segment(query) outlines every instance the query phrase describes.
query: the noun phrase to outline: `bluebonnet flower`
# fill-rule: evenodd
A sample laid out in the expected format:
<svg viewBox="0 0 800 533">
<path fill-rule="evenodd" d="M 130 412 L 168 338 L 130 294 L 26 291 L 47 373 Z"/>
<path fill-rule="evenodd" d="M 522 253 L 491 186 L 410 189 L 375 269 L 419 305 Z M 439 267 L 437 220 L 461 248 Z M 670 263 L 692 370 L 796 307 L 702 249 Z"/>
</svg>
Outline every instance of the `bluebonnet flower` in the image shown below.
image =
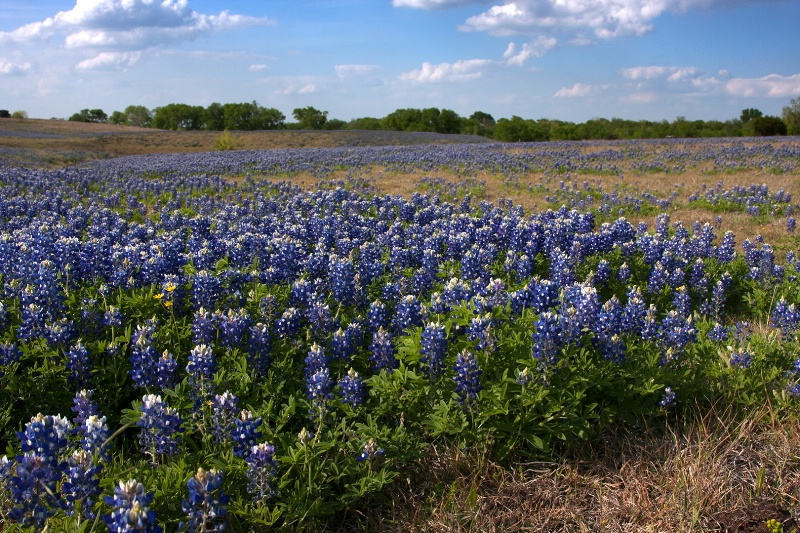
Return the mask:
<svg viewBox="0 0 800 533">
<path fill-rule="evenodd" d="M 189 383 L 192 388 L 191 395 L 194 400 L 194 407 L 195 411 L 199 411 L 203 405 L 214 392 L 215 387 L 214 378 L 217 368 L 217 364 L 216 359 L 210 346 L 203 345 L 193 347 L 189 356 L 186 371 L 189 375 Z"/>
<path fill-rule="evenodd" d="M 800 326 L 800 312 L 795 304 L 789 304 L 783 297 L 776 303 L 770 318 L 770 326 L 781 329 L 781 334 L 784 339 L 791 339 Z"/>
<path fill-rule="evenodd" d="M 377 300 L 372 302 L 367 313 L 367 319 L 370 329 L 373 333 L 378 331 L 379 328 L 387 329 L 389 326 L 389 317 L 386 305 L 381 300 Z"/>
<path fill-rule="evenodd" d="M 177 362 L 173 356 L 168 350 L 164 350 L 157 362 L 156 373 L 156 383 L 162 390 L 172 388 L 175 384 L 176 378 Z"/>
<path fill-rule="evenodd" d="M 316 294 L 311 297 L 309 305 L 305 312 L 305 315 L 309 323 L 312 335 L 320 339 L 324 339 L 335 326 L 334 318 L 331 313 L 329 305 L 324 303 L 321 295 Z"/>
<path fill-rule="evenodd" d="M 335 300 L 341 304 L 348 305 L 355 302 L 357 293 L 356 282 L 356 270 L 352 262 L 348 259 L 335 256 L 331 256 L 328 272 L 331 288 L 331 292 Z"/>
<path fill-rule="evenodd" d="M 619 267 L 617 274 L 617 278 L 621 281 L 626 282 L 630 279 L 631 275 L 631 270 L 626 261 Z"/>
<path fill-rule="evenodd" d="M 676 312 L 683 317 L 687 317 L 690 313 L 691 303 L 689 293 L 686 286 L 680 286 L 675 291 L 673 298 L 673 306 Z"/>
<path fill-rule="evenodd" d="M 72 429 L 70 423 L 61 416 L 45 416 L 37 413 L 25 427 L 24 431 L 17 433 L 23 454 L 17 456 L 14 474 L 7 482 L 10 500 L 14 505 L 7 514 L 9 518 L 21 524 L 42 527 L 47 519 L 65 506 L 60 494 L 57 490 L 57 485 L 67 467 L 66 462 L 61 460 L 60 453 L 67 445 L 67 436 Z M 7 463 L 5 469 L 12 470 Z"/>
<path fill-rule="evenodd" d="M 364 403 L 366 393 L 363 381 L 355 370 L 351 368 L 346 375 L 339 380 L 340 393 L 342 402 L 349 405 L 354 409 Z"/>
<path fill-rule="evenodd" d="M 476 342 L 475 349 L 481 351 L 492 352 L 495 347 L 495 342 L 493 334 L 492 320 L 491 313 L 484 316 L 472 318 L 470 324 L 467 329 L 467 338 Z"/>
<path fill-rule="evenodd" d="M 399 363 L 395 356 L 395 349 L 391 333 L 380 327 L 373 335 L 373 340 L 370 346 L 371 355 L 370 359 L 376 372 L 386 368 L 389 372 L 398 367 Z"/>
<path fill-rule="evenodd" d="M 294 307 L 288 307 L 277 321 L 275 327 L 275 333 L 279 338 L 284 339 L 290 338 L 296 334 L 300 327 L 301 315 L 299 310 Z"/>
<path fill-rule="evenodd" d="M 63 347 L 72 341 L 76 335 L 76 329 L 74 323 L 66 317 L 64 317 L 59 320 L 45 324 L 44 336 L 50 346 L 57 347 Z M 83 329 L 88 332 L 88 327 Z"/>
<path fill-rule="evenodd" d="M 245 335 L 252 324 L 250 317 L 245 309 L 241 308 L 236 311 L 229 309 L 227 314 L 223 314 L 219 324 L 220 334 L 220 341 L 223 346 L 230 348 L 237 348 L 244 340 Z"/>
<path fill-rule="evenodd" d="M 714 326 L 711 329 L 708 334 L 709 339 L 715 342 L 722 342 L 727 340 L 729 333 L 729 328 L 727 328 L 718 322 L 715 322 Z"/>
<path fill-rule="evenodd" d="M 64 508 L 65 504 L 57 488 L 57 483 L 61 480 L 66 463 L 53 465 L 44 455 L 31 451 L 17 456 L 14 474 L 8 481 L 7 485 L 10 502 L 15 505 L 6 513 L 8 518 L 23 525 L 34 526 L 41 530 L 48 518 L 54 515 L 58 509 Z"/>
<path fill-rule="evenodd" d="M 120 481 L 118 486 L 114 490 L 114 496 L 105 496 L 105 502 L 112 507 L 112 512 L 101 516 L 109 531 L 116 533 L 162 533 L 162 528 L 156 524 L 157 517 L 155 511 L 149 510 L 147 506 L 152 502 L 154 492 L 147 493 L 143 485 L 132 478 L 126 482 Z"/>
<path fill-rule="evenodd" d="M 668 273 L 660 261 L 656 262 L 651 271 L 648 283 L 648 292 L 653 293 L 659 293 L 667 283 Z"/>
<path fill-rule="evenodd" d="M 242 410 L 239 415 L 234 421 L 234 427 L 231 434 L 233 443 L 234 455 L 238 457 L 247 458 L 247 456 L 262 434 L 258 429 L 262 424 L 262 417 L 253 418 L 253 413 L 248 410 Z"/>
<path fill-rule="evenodd" d="M 215 395 L 211 401 L 212 411 L 212 422 L 213 424 L 212 433 L 217 443 L 227 442 L 231 439 L 232 431 L 235 426 L 234 422 L 237 412 L 237 406 L 238 398 L 228 390 L 223 393 Z"/>
<path fill-rule="evenodd" d="M 696 341 L 696 329 L 693 324 L 691 316 L 687 317 L 683 317 L 673 310 L 669 312 L 660 325 L 658 336 L 658 342 L 663 349 L 662 364 L 675 361 L 682 355 L 688 344 Z"/>
<path fill-rule="evenodd" d="M 80 341 L 76 345 L 72 347 L 66 355 L 67 359 L 65 366 L 66 370 L 70 372 L 67 380 L 78 388 L 85 387 L 90 381 L 91 376 L 92 364 L 89 352 Z"/>
<path fill-rule="evenodd" d="M 46 325 L 45 327 L 46 315 L 45 310 L 40 306 L 34 303 L 30 303 L 21 307 L 21 323 L 16 335 L 21 339 L 26 341 L 30 341 L 34 339 L 44 337 L 46 333 Z"/>
<path fill-rule="evenodd" d="M 193 314 L 193 322 L 191 327 L 192 331 L 192 337 L 193 343 L 197 345 L 204 344 L 210 344 L 216 339 L 216 330 L 217 326 L 215 316 L 203 307 L 201 307 Z"/>
<path fill-rule="evenodd" d="M 220 298 L 222 290 L 222 282 L 214 273 L 207 270 L 200 270 L 192 277 L 191 299 L 193 307 L 197 309 L 201 308 L 214 309 L 216 303 Z"/>
<path fill-rule="evenodd" d="M 731 366 L 736 366 L 740 368 L 745 369 L 750 367 L 752 363 L 752 355 L 748 352 L 743 350 L 739 350 L 731 354 L 730 361 Z"/>
<path fill-rule="evenodd" d="M 22 354 L 18 347 L 13 343 L 6 341 L 0 345 L 0 367 L 5 367 L 19 361 Z M 2 369 L 0 369 L 0 378 L 5 374 Z"/>
<path fill-rule="evenodd" d="M 370 463 L 374 459 L 378 457 L 383 456 L 385 452 L 383 448 L 378 448 L 377 444 L 373 438 L 370 438 L 367 442 L 363 447 L 362 451 L 357 455 L 356 460 L 359 462 L 366 462 Z"/>
<path fill-rule="evenodd" d="M 787 232 L 791 234 L 795 233 L 796 227 L 796 221 L 795 217 L 791 216 L 789 217 L 788 217 L 786 222 Z"/>
<path fill-rule="evenodd" d="M 471 287 L 468 281 L 456 278 L 451 278 L 445 285 L 443 293 L 443 297 L 446 303 L 452 306 L 458 306 L 461 302 L 469 300 L 473 296 Z"/>
<path fill-rule="evenodd" d="M 23 432 L 17 432 L 22 451 L 26 453 L 30 452 L 39 455 L 52 467 L 57 467 L 60 461 L 58 452 L 67 446 L 67 437 L 72 430 L 70 422 L 59 415 L 54 416 L 37 414 L 26 424 Z"/>
<path fill-rule="evenodd" d="M 540 314 L 537 320 L 534 324 L 534 329 L 532 341 L 532 356 L 538 361 L 540 366 L 544 368 L 555 363 L 558 355 L 562 351 L 564 340 L 564 335 L 560 318 L 556 313 L 547 311 Z"/>
<path fill-rule="evenodd" d="M 459 404 L 465 408 L 469 408 L 476 403 L 478 394 L 482 388 L 479 381 L 481 371 L 478 367 L 477 361 L 472 353 L 465 349 L 456 357 L 456 363 L 453 368 L 454 372 L 455 390 Z"/>
<path fill-rule="evenodd" d="M 118 307 L 113 306 L 109 306 L 105 312 L 103 318 L 103 325 L 107 327 L 114 328 L 121 328 L 124 324 L 124 317 L 121 311 Z"/>
<path fill-rule="evenodd" d="M 539 313 L 549 310 L 557 305 L 561 288 L 556 283 L 551 280 L 543 279 L 544 280 L 535 279 L 532 289 L 532 299 L 531 306 L 534 312 Z"/>
<path fill-rule="evenodd" d="M 424 318 L 422 305 L 414 295 L 407 295 L 403 297 L 398 305 L 396 313 L 393 320 L 394 331 L 398 334 L 404 332 L 413 327 L 421 326 Z"/>
<path fill-rule="evenodd" d="M 311 348 L 308 355 L 305 360 L 306 388 L 307 397 L 311 401 L 316 409 L 310 412 L 312 417 L 323 412 L 328 401 L 332 396 L 333 382 L 330 376 L 330 372 L 328 367 L 329 361 L 322 347 L 315 343 Z"/>
<path fill-rule="evenodd" d="M 420 360 L 428 379 L 432 381 L 441 376 L 444 370 L 444 359 L 447 353 L 447 343 L 446 329 L 442 324 L 430 322 L 426 325 L 421 334 L 421 347 L 420 352 L 421 356 Z"/>
<path fill-rule="evenodd" d="M 140 409 L 141 417 L 137 425 L 141 428 L 139 436 L 139 442 L 142 452 L 150 456 L 153 463 L 158 463 L 158 458 L 172 455 L 177 452 L 180 439 L 178 433 L 183 431 L 182 427 L 183 421 L 176 409 L 170 407 L 157 395 L 150 394 L 143 397 Z"/>
<path fill-rule="evenodd" d="M 154 322 L 143 325 L 139 325 L 131 337 L 131 355 L 130 360 L 132 367 L 129 372 L 136 386 L 140 388 L 144 388 L 151 387 L 157 384 L 158 353 L 153 345 L 152 337 L 155 331 Z"/>
<path fill-rule="evenodd" d="M 658 402 L 660 406 L 664 407 L 668 407 L 674 405 L 676 400 L 676 394 L 671 387 L 666 387 L 662 396 L 661 400 Z"/>
<path fill-rule="evenodd" d="M 248 364 L 253 369 L 256 376 L 262 377 L 266 375 L 268 368 L 271 363 L 270 353 L 271 335 L 268 326 L 260 322 L 250 328 L 250 340 L 248 344 Z"/>
<path fill-rule="evenodd" d="M 81 509 L 85 518 L 91 520 L 96 518 L 96 514 L 93 509 L 94 497 L 102 492 L 100 491 L 98 475 L 102 469 L 102 465 L 94 465 L 92 453 L 83 449 L 74 451 L 68 461 L 68 467 L 66 471 L 66 479 L 62 485 L 62 491 L 66 500 L 67 515 L 71 516 L 75 513 L 76 505 Z"/>
<path fill-rule="evenodd" d="M 247 477 L 249 481 L 247 488 L 247 492 L 253 495 L 253 499 L 255 503 L 263 503 L 264 501 L 277 495 L 274 480 L 277 474 L 277 464 L 274 458 L 275 449 L 274 445 L 266 443 L 261 443 L 251 447 L 249 455 L 245 459 L 248 465 Z"/>
<path fill-rule="evenodd" d="M 213 469 L 207 471 L 202 468 L 198 468 L 197 473 L 187 481 L 187 485 L 189 492 L 188 499 L 182 501 L 182 510 L 189 518 L 188 523 L 181 523 L 180 529 L 187 527 L 189 531 L 201 533 L 212 532 L 220 532 L 226 529 L 224 520 L 227 513 L 227 505 L 230 497 L 222 490 L 222 485 L 224 476 L 222 472 Z"/>
<path fill-rule="evenodd" d="M 606 259 L 601 259 L 598 263 L 597 267 L 595 270 L 594 282 L 600 284 L 604 283 L 610 279 L 611 273 L 611 268 L 609 263 Z"/>
<path fill-rule="evenodd" d="M 110 434 L 109 430 L 106 424 L 106 416 L 90 415 L 83 423 L 81 427 L 81 448 L 85 451 L 91 454 L 97 453 L 102 460 L 108 461 L 109 457 L 106 444 L 109 438 Z"/>
<path fill-rule="evenodd" d="M 74 406 L 71 409 L 76 415 L 72 422 L 76 428 L 80 428 L 90 416 L 100 414 L 98 406 L 92 399 L 94 391 L 92 390 L 82 389 L 77 393 L 73 399 Z"/>
</svg>

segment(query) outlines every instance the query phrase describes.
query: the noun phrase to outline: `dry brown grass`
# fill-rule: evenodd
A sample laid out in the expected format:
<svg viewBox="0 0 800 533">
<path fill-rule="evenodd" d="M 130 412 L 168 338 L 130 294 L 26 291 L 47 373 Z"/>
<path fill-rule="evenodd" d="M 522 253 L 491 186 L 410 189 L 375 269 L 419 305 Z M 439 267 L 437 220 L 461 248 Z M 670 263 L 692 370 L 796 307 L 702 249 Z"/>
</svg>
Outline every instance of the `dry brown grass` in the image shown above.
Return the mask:
<svg viewBox="0 0 800 533">
<path fill-rule="evenodd" d="M 465 455 L 454 449 L 433 449 L 400 491 L 393 492 L 393 505 L 386 518 L 361 521 L 360 526 L 386 531 L 471 532 L 535 531 L 540 532 L 634 532 L 765 531 L 768 518 L 780 519 L 787 533 L 797 526 L 790 510 L 800 506 L 800 479 L 798 451 L 800 444 L 800 423 L 796 421 L 771 421 L 764 411 L 737 422 L 715 409 L 689 423 L 637 431 L 623 429 L 604 438 L 585 461 L 569 456 L 558 460 L 501 466 L 473 454 Z"/>
</svg>

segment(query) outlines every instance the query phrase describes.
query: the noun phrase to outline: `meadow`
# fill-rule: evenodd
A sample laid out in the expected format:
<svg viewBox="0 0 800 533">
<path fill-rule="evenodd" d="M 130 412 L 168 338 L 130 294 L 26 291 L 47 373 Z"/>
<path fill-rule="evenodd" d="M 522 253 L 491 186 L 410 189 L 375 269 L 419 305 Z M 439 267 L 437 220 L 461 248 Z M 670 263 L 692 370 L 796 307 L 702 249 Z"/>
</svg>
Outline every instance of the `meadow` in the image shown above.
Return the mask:
<svg viewBox="0 0 800 533">
<path fill-rule="evenodd" d="M 800 140 L 792 138 L 535 143 L 392 142 L 361 137 L 309 141 L 330 146 L 122 155 L 97 159 L 78 145 L 65 146 L 80 163 L 62 167 L 46 153 L 67 153 L 40 144 L 73 138 L 4 135 L 0 175 L 0 447 L 0 518 L 5 528 L 35 531 L 259 531 L 263 530 L 408 531 L 792 531 L 800 504 L 800 373 L 797 206 L 800 183 Z"/>
</svg>

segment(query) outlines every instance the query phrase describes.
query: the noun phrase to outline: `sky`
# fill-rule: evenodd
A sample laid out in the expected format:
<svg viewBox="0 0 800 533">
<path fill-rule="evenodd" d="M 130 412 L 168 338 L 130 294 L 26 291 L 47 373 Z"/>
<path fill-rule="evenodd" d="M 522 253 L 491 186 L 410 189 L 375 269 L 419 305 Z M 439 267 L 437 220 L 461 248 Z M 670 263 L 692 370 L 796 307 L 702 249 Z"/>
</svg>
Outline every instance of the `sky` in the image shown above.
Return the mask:
<svg viewBox="0 0 800 533">
<path fill-rule="evenodd" d="M 226 2 L 214 0 L 0 0 L 0 109 L 25 110 L 31 118 L 66 118 L 82 109 L 102 109 L 108 114 L 134 104 L 153 108 L 172 103 L 199 105 L 256 101 L 264 107 L 279 109 L 291 122 L 293 109 L 311 106 L 328 112 L 328 118 L 382 117 L 400 108 L 447 108 L 466 118 L 477 110 L 499 117 L 545 118 L 581 122 L 598 117 L 637 120 L 727 120 L 739 117 L 744 108 L 757 108 L 765 114 L 780 116 L 783 107 L 800 95 L 800 0 L 261 0 Z"/>
</svg>

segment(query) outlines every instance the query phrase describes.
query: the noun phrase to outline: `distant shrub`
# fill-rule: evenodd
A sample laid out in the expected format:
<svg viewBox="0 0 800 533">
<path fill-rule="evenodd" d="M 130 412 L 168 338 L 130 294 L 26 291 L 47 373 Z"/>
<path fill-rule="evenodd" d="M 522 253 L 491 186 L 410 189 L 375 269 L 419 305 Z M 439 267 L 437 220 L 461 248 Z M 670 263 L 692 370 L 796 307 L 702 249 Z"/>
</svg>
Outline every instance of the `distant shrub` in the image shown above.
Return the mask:
<svg viewBox="0 0 800 533">
<path fill-rule="evenodd" d="M 223 151 L 236 150 L 238 146 L 238 138 L 234 135 L 228 130 L 226 130 L 215 139 L 215 149 L 219 151 Z"/>
</svg>

